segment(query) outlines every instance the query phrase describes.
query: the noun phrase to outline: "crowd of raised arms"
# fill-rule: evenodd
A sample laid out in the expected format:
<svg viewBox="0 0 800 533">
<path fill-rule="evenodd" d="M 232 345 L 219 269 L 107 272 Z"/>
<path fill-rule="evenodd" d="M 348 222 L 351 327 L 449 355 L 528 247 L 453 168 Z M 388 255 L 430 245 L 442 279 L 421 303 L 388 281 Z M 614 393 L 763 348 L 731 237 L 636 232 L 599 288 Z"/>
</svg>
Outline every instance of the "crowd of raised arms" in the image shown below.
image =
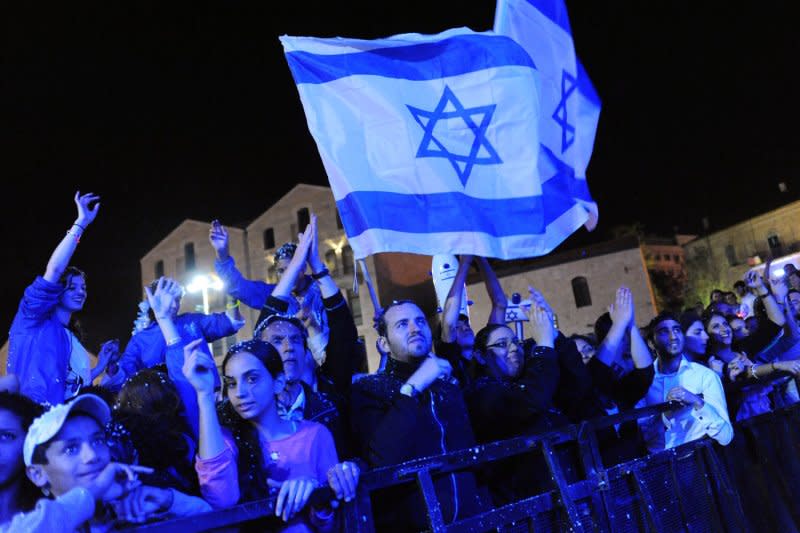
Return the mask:
<svg viewBox="0 0 800 533">
<path fill-rule="evenodd" d="M 361 343 L 348 304 L 320 258 L 315 215 L 296 243 L 287 243 L 274 254 L 279 278 L 275 285 L 242 277 L 230 253 L 227 230 L 215 220 L 209 230 L 216 270 L 231 297 L 261 313 L 253 332 L 241 331 L 245 323 L 237 306 L 222 313 L 179 313 L 183 288 L 165 276 L 149 284 L 134 331 L 124 350 L 115 340 L 101 344 L 95 362 L 74 321 L 87 299 L 87 277 L 69 263 L 76 248 L 99 213 L 99 196 L 76 193 L 77 217 L 53 252 L 44 271 L 25 290 L 10 328 L 7 373 L 0 378 L 0 531 L 99 531 L 227 508 L 243 502 L 271 498 L 279 531 L 339 531 L 341 503 L 355 498 L 361 472 L 512 437 L 538 433 L 632 408 L 675 401 L 680 407 L 598 432 L 603 460 L 616 463 L 706 437 L 725 445 L 732 440 L 735 422 L 799 401 L 795 379 L 800 373 L 800 273 L 789 264 L 781 278 L 750 273 L 729 291 L 714 290 L 709 303 L 675 313 L 661 312 L 646 325 L 637 322 L 632 291 L 620 286 L 590 335 L 570 335 L 554 325 L 554 310 L 533 286 L 527 326 L 531 337 L 521 341 L 505 321 L 507 298 L 487 259 L 461 255 L 452 288 L 433 328 L 420 307 L 411 300 L 386 302 L 375 318 L 378 339 L 374 347 Z M 477 472 L 465 471 L 433 479 L 446 523 L 540 492 L 550 476 L 537 458 L 524 456 Z M 373 517 L 377 530 L 413 531 L 425 528 L 425 508 L 418 490 L 410 485 L 384 490 L 373 498 Z M 466 277 L 473 267 L 481 271 L 492 305 L 487 324 L 472 324 L 462 310 Z M 208 343 L 238 333 L 245 340 L 229 348 L 218 370 Z M 382 361 L 376 373 L 363 374 L 365 351 L 376 349 Z"/>
</svg>

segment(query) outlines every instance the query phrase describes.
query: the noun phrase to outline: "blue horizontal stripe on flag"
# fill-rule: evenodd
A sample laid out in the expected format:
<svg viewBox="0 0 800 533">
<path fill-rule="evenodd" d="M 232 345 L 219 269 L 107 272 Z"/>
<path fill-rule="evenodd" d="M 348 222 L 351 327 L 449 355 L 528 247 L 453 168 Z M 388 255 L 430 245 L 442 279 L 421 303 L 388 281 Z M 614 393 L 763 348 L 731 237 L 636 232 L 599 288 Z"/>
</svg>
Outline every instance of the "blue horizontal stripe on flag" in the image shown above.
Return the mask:
<svg viewBox="0 0 800 533">
<path fill-rule="evenodd" d="M 452 192 L 415 195 L 376 191 L 354 191 L 336 203 L 348 237 L 355 237 L 370 229 L 378 229 L 420 234 L 443 232 L 481 232 L 496 237 L 544 234 L 547 226 L 576 204 L 575 198 L 592 201 L 585 180 L 579 180 L 560 173 L 544 183 L 542 196 L 502 199 L 478 199 L 459 192 Z"/>
<path fill-rule="evenodd" d="M 301 51 L 295 51 L 285 54 L 297 85 L 304 83 L 319 84 L 354 75 L 371 75 L 419 81 L 431 80 L 460 75 L 485 69 L 512 66 L 536 68 L 531 58 L 523 48 L 511 39 L 503 36 L 474 34 L 451 37 L 440 41 L 403 46 L 380 48 L 361 52 L 331 55 L 317 54 Z"/>
<path fill-rule="evenodd" d="M 546 17 L 561 28 L 566 32 L 571 35 L 571 28 L 567 11 L 566 6 L 563 0 L 528 0 L 529 4 L 538 10 Z"/>
</svg>

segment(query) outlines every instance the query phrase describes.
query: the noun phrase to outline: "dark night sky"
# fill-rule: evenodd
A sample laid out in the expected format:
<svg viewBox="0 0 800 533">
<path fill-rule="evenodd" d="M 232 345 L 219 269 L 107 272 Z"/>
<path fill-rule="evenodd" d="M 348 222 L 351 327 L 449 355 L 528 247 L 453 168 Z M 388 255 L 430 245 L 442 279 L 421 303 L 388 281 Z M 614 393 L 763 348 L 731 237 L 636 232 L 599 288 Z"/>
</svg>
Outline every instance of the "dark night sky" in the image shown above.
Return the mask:
<svg viewBox="0 0 800 533">
<path fill-rule="evenodd" d="M 25 285 L 42 272 L 51 251 L 76 216 L 71 197 L 78 188 L 103 195 L 101 213 L 81 243 L 74 261 L 89 274 L 90 297 L 83 317 L 92 350 L 104 336 L 127 338 L 140 292 L 138 259 L 185 217 L 245 224 L 298 182 L 327 183 L 278 39 L 280 34 L 372 38 L 407 32 L 434 33 L 456 26 L 490 30 L 494 13 L 493 1 L 411 0 L 396 2 L 345 0 L 338 2 L 215 2 L 211 6 L 169 2 L 103 3 L 91 8 L 65 3 L 8 2 L 0 13 L 0 86 L 5 286 L 0 321 L 7 329 Z M 627 0 L 568 2 L 576 48 L 604 103 L 593 158 L 588 171 L 589 184 L 600 209 L 600 225 L 593 235 L 581 230 L 567 245 L 608 238 L 612 226 L 641 221 L 651 233 L 697 232 L 705 215 L 716 228 L 797 198 L 800 191 L 798 137 L 798 40 L 790 2 L 749 3 Z M 786 181 L 790 192 L 781 195 L 776 184 Z"/>
</svg>

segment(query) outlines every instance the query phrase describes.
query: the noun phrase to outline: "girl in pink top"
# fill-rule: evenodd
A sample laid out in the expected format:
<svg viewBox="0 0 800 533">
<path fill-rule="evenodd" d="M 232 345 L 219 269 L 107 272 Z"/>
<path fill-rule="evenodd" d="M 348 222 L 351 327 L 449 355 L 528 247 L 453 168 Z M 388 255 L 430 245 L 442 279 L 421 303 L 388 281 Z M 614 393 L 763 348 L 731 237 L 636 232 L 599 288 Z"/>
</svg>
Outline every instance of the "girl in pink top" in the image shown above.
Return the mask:
<svg viewBox="0 0 800 533">
<path fill-rule="evenodd" d="M 328 531 L 334 527 L 334 508 L 339 503 L 331 502 L 319 508 L 304 509 L 314 488 L 329 484 L 338 499 L 349 501 L 354 497 L 359 473 L 358 466 L 350 462 L 339 463 L 331 433 L 322 425 L 314 422 L 285 420 L 278 415 L 276 396 L 285 384 L 282 362 L 278 352 L 268 343 L 258 340 L 247 341 L 230 348 L 222 365 L 225 401 L 220 411 L 225 428 L 220 423 L 215 402 L 213 371 L 214 361 L 210 356 L 196 349 L 201 339 L 185 346 L 183 373 L 196 391 L 199 409 L 199 441 L 196 464 L 202 496 L 216 509 L 231 506 L 238 502 L 266 498 L 271 488 L 278 490 L 275 514 L 288 523 L 282 531 Z"/>
</svg>

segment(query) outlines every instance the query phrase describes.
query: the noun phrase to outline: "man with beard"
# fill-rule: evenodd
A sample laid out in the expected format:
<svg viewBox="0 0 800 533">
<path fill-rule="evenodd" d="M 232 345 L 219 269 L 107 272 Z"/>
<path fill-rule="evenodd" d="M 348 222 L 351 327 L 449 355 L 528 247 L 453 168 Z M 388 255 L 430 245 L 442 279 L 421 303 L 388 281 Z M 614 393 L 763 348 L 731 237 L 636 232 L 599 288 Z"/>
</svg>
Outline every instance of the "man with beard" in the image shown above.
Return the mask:
<svg viewBox="0 0 800 533">
<path fill-rule="evenodd" d="M 652 346 L 656 352 L 655 374 L 652 384 L 645 396 L 635 407 L 642 407 L 670 401 L 680 402 L 681 408 L 641 419 L 639 423 L 648 451 L 653 452 L 674 447 L 707 436 L 726 446 L 733 438 L 733 428 L 730 421 L 722 385 L 719 377 L 710 369 L 697 363 L 691 362 L 684 355 L 684 335 L 677 317 L 668 312 L 662 312 L 652 320 L 649 326 Z"/>
<path fill-rule="evenodd" d="M 398 464 L 416 458 L 437 455 L 474 445 L 475 441 L 461 390 L 449 380 L 452 368 L 449 362 L 432 354 L 432 333 L 424 313 L 413 301 L 405 300 L 388 304 L 376 320 L 380 346 L 389 355 L 384 372 L 364 377 L 352 385 L 352 421 L 355 439 L 360 447 L 362 457 L 372 468 Z M 400 531 L 420 530 L 426 527 L 424 500 L 414 485 L 406 484 L 376 494 L 375 507 L 376 527 Z M 434 478 L 434 486 L 445 522 L 451 522 L 473 515 L 483 507 L 473 475 L 467 471 Z"/>
</svg>

